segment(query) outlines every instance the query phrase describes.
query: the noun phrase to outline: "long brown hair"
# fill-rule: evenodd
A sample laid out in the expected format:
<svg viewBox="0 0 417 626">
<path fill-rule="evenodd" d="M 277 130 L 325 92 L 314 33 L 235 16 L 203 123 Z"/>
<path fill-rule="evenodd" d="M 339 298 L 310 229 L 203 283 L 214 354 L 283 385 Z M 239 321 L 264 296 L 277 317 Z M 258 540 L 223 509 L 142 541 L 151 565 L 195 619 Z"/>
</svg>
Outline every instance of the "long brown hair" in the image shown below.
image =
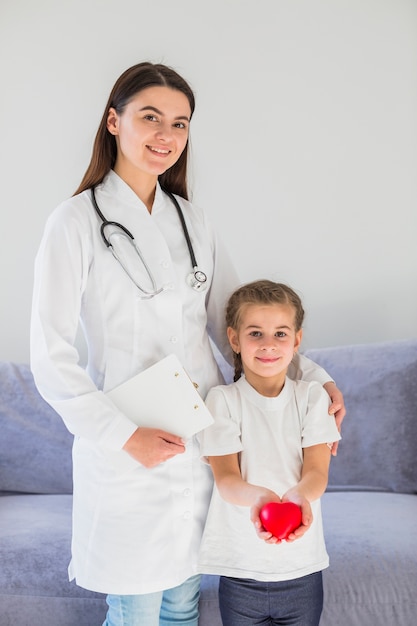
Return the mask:
<svg viewBox="0 0 417 626">
<path fill-rule="evenodd" d="M 294 309 L 295 317 L 295 329 L 297 333 L 302 327 L 304 316 L 304 311 L 301 300 L 295 291 L 285 284 L 275 282 L 268 280 L 259 280 L 247 284 L 240 287 L 230 296 L 226 310 L 226 325 L 236 331 L 240 328 L 242 316 L 247 305 L 259 305 L 265 304 L 269 305 L 278 304 L 289 305 Z M 235 383 L 241 377 L 243 369 L 241 355 L 234 352 L 234 366 L 235 370 L 234 379 Z"/>
<path fill-rule="evenodd" d="M 102 182 L 107 173 L 114 167 L 117 155 L 117 147 L 115 138 L 107 129 L 107 120 L 109 108 L 114 108 L 118 114 L 121 114 L 126 106 L 137 93 L 151 86 L 165 86 L 182 92 L 187 98 L 189 102 L 192 116 L 195 108 L 195 99 L 193 91 L 185 80 L 173 69 L 165 65 L 143 62 L 133 66 L 122 73 L 116 82 L 111 92 L 102 117 L 95 139 L 90 163 L 79 186 L 73 195 L 76 195 Z M 188 199 L 187 168 L 189 144 L 187 140 L 186 147 L 175 164 L 158 178 L 162 188 Z"/>
</svg>

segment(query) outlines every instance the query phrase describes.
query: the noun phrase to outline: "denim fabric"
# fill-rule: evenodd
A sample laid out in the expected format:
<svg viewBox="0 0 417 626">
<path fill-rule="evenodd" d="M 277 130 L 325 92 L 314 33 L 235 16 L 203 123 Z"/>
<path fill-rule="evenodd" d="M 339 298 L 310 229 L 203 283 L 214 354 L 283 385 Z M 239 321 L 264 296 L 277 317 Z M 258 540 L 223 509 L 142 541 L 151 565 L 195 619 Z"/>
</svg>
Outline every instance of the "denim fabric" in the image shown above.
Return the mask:
<svg viewBox="0 0 417 626">
<path fill-rule="evenodd" d="M 106 619 L 103 626 L 198 626 L 198 605 L 200 585 L 200 575 L 189 579 L 177 587 L 164 591 L 139 595 L 108 595 L 106 600 L 109 608 Z"/>
<path fill-rule="evenodd" d="M 301 626 L 318 626 L 323 605 L 323 596 L 322 573 L 318 572 L 304 577 L 286 581 L 274 582 L 262 582 L 254 580 L 220 577 L 219 598 L 221 615 L 224 626 L 286 625 Z"/>
</svg>

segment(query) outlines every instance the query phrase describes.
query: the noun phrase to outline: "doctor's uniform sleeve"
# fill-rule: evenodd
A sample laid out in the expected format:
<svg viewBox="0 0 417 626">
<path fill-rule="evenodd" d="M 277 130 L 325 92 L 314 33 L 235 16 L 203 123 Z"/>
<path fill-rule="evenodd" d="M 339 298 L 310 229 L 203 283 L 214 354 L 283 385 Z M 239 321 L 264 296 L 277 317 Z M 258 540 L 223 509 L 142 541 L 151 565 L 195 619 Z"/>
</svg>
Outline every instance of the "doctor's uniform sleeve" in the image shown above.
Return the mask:
<svg viewBox="0 0 417 626">
<path fill-rule="evenodd" d="M 79 363 L 79 355 L 75 343 L 83 291 L 87 280 L 89 264 L 91 260 L 91 244 L 86 227 L 66 211 L 65 203 L 53 211 L 46 224 L 44 234 L 35 261 L 30 340 L 31 368 L 37 388 L 44 399 L 57 411 L 72 434 L 89 439 L 115 450 L 120 449 L 138 427 L 122 414 L 96 385 L 88 374 Z"/>
<path fill-rule="evenodd" d="M 334 382 L 333 378 L 320 366 L 315 363 L 307 357 L 301 354 L 296 353 L 293 358 L 293 359 L 288 368 L 288 377 L 294 380 L 304 380 L 307 382 L 317 381 L 322 385 L 329 382 Z"/>
</svg>

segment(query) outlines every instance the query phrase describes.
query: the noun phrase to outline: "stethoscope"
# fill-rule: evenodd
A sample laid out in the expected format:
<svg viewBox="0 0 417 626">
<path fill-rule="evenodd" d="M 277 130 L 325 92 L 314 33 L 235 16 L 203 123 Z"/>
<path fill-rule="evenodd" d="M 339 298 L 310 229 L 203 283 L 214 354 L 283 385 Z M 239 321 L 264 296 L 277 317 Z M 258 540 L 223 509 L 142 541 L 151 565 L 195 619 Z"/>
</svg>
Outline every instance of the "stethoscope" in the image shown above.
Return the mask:
<svg viewBox="0 0 417 626">
<path fill-rule="evenodd" d="M 156 282 L 153 275 L 140 250 L 136 243 L 133 235 L 126 227 L 117 222 L 107 220 L 98 206 L 95 194 L 95 188 L 91 187 L 91 194 L 93 206 L 98 216 L 102 222 L 100 228 L 101 236 L 106 246 L 110 250 L 125 272 L 143 295 L 139 296 L 143 299 L 150 299 L 164 291 L 165 287 L 157 288 Z M 133 247 L 142 263 L 150 280 L 152 286 L 152 290 L 147 290 L 139 284 L 132 275 L 127 266 L 115 250 L 111 242 L 111 234 L 107 238 L 104 229 L 109 226 L 117 227 L 126 239 Z M 176 208 L 182 227 L 191 259 L 192 271 L 186 278 L 187 283 L 196 291 L 204 291 L 207 287 L 207 275 L 199 269 L 197 263 L 184 216 L 180 206 L 177 200 L 173 194 L 165 190 L 163 190 L 169 197 Z"/>
</svg>

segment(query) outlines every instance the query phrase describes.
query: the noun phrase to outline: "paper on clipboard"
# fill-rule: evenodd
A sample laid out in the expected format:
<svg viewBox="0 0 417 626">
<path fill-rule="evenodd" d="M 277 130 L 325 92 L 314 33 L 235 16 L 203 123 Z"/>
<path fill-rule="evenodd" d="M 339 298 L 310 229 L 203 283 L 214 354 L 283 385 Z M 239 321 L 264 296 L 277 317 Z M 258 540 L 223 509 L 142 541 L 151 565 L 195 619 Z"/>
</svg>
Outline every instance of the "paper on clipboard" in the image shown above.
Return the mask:
<svg viewBox="0 0 417 626">
<path fill-rule="evenodd" d="M 187 439 L 210 425 L 214 421 L 204 402 L 176 355 L 171 354 L 112 390 L 106 394 L 125 415 L 139 426 L 158 428 Z"/>
</svg>

